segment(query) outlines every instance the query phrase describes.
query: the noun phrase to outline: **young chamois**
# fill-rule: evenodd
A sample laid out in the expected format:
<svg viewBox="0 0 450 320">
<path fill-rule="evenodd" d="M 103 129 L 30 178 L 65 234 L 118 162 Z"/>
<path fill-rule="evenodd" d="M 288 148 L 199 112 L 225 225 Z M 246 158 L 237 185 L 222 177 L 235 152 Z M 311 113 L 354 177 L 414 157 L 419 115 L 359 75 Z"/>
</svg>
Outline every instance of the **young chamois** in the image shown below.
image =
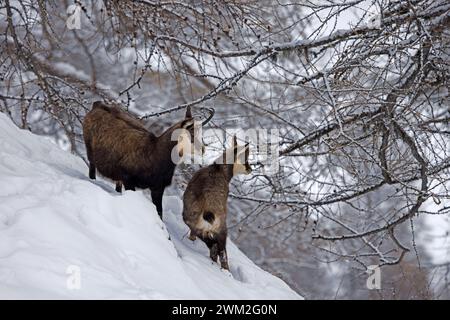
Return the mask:
<svg viewBox="0 0 450 320">
<path fill-rule="evenodd" d="M 249 154 L 249 143 L 244 146 L 238 146 L 236 136 L 234 136 L 232 147 L 226 150 L 223 155 L 216 160 L 213 164 L 201 169 L 194 174 L 187 187 L 183 197 L 183 219 L 190 229 L 190 234 L 189 239 L 194 240 L 198 237 L 209 247 L 211 259 L 216 263 L 219 256 L 221 268 L 229 270 L 226 248 L 227 230 L 226 224 L 227 208 L 227 201 L 229 190 L 229 183 L 234 175 L 241 174 L 248 174 L 252 171 L 248 162 Z"/>
<path fill-rule="evenodd" d="M 93 105 L 91 111 L 87 113 L 83 123 L 83 132 L 89 163 L 89 178 L 96 179 L 96 169 L 104 176 L 116 182 L 116 191 L 121 192 L 121 184 L 125 185 L 125 190 L 135 190 L 135 188 L 150 189 L 153 202 L 157 209 L 158 214 L 162 219 L 162 201 L 164 190 L 171 183 L 176 164 L 172 160 L 172 150 L 176 147 L 175 152 L 181 157 L 184 151 L 193 150 L 199 145 L 191 138 L 194 128 L 194 120 L 189 107 L 186 111 L 185 119 L 173 125 L 158 137 L 146 129 L 141 121 L 125 111 L 114 105 L 109 106 L 97 100 Z M 184 129 L 176 141 L 172 135 L 176 129 Z M 202 124 L 206 124 L 213 116 L 211 109 L 210 116 Z"/>
</svg>

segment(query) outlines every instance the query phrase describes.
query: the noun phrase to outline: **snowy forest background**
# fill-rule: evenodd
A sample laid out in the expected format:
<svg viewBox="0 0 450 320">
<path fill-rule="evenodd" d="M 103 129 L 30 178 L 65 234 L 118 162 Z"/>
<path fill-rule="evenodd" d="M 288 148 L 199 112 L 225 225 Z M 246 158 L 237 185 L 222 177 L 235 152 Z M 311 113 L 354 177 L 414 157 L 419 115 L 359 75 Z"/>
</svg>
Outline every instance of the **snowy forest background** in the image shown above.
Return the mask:
<svg viewBox="0 0 450 320">
<path fill-rule="evenodd" d="M 268 176 L 258 164 L 252 175 L 234 180 L 229 201 L 229 233 L 232 240 L 258 265 L 283 279 L 306 299 L 360 298 L 383 299 L 449 299 L 450 245 L 450 107 L 448 98 L 450 51 L 450 4 L 443 0 L 361 1 L 308 0 L 138 1 L 0 0 L 0 111 L 6 114 L 20 127 L 50 138 L 62 147 L 86 158 L 80 123 L 94 100 L 118 101 L 127 109 L 141 116 L 155 134 L 182 116 L 186 107 L 213 107 L 217 113 L 208 125 L 213 128 L 276 128 L 280 130 L 280 172 Z M 195 167 L 182 165 L 178 170 L 168 194 L 180 195 Z M 367 290 L 367 267 L 371 265 L 381 265 L 382 285 L 381 290 Z"/>
</svg>

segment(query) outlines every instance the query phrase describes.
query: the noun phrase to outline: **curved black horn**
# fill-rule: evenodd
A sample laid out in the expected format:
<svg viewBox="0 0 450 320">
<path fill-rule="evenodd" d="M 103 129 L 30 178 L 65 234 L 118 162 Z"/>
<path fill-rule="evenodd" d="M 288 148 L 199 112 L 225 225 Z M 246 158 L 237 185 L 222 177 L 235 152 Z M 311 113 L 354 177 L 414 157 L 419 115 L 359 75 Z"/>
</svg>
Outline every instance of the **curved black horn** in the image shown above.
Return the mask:
<svg viewBox="0 0 450 320">
<path fill-rule="evenodd" d="M 215 109 L 211 108 L 201 108 L 201 110 L 205 110 L 209 112 L 209 116 L 202 122 L 202 126 L 203 126 L 209 122 L 211 120 L 215 113 Z"/>
</svg>

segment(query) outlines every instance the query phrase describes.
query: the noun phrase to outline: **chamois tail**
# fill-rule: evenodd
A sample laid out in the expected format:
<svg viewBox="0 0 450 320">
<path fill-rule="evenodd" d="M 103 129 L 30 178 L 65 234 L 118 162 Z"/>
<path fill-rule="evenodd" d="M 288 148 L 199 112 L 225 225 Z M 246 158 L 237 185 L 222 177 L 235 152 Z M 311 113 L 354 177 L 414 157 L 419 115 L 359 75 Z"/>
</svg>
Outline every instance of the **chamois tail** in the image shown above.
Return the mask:
<svg viewBox="0 0 450 320">
<path fill-rule="evenodd" d="M 208 222 L 208 223 L 213 224 L 213 223 L 215 219 L 215 215 L 211 212 L 209 211 L 207 211 L 203 213 L 203 219 Z"/>
</svg>

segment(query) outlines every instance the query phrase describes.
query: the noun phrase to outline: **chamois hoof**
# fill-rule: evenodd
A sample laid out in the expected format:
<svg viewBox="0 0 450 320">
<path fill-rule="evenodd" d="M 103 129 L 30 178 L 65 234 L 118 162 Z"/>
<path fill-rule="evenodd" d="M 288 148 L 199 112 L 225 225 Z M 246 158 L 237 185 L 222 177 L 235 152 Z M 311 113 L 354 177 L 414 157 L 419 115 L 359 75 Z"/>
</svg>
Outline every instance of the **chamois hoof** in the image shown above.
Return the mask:
<svg viewBox="0 0 450 320">
<path fill-rule="evenodd" d="M 195 234 L 191 233 L 190 234 L 188 238 L 189 240 L 194 241 L 198 238 L 197 237 Z"/>
<path fill-rule="evenodd" d="M 95 167 L 91 162 L 89 165 L 89 178 L 93 180 L 97 179 L 96 178 L 96 171 Z"/>
<path fill-rule="evenodd" d="M 224 264 L 221 264 L 221 269 L 225 270 L 229 272 L 230 272 L 228 263 Z"/>
</svg>

